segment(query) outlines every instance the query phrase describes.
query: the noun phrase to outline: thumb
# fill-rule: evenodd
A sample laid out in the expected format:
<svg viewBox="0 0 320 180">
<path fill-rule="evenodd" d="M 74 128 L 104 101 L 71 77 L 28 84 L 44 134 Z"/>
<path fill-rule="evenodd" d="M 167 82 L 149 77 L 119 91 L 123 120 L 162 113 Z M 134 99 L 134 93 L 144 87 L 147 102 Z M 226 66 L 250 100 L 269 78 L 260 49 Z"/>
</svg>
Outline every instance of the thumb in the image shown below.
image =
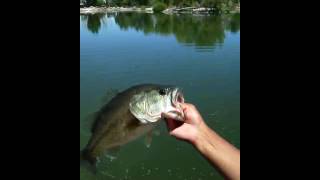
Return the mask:
<svg viewBox="0 0 320 180">
<path fill-rule="evenodd" d="M 177 138 L 181 139 L 188 140 L 189 136 L 193 134 L 192 131 L 193 133 L 194 129 L 190 124 L 186 124 L 186 123 L 181 126 L 175 129 L 170 132 L 170 135 L 175 136 Z"/>
</svg>

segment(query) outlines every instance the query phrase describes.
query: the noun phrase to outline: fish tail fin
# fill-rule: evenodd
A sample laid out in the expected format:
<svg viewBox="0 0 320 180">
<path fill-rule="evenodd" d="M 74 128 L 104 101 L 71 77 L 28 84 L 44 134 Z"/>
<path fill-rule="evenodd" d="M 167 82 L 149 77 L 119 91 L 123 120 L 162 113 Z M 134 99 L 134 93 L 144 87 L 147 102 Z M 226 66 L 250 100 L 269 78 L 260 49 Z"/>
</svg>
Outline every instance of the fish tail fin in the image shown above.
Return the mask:
<svg viewBox="0 0 320 180">
<path fill-rule="evenodd" d="M 80 151 L 80 167 L 83 167 L 92 173 L 95 174 L 97 173 L 96 164 L 96 158 L 92 158 L 89 154 L 87 150 L 86 149 L 82 151 Z"/>
</svg>

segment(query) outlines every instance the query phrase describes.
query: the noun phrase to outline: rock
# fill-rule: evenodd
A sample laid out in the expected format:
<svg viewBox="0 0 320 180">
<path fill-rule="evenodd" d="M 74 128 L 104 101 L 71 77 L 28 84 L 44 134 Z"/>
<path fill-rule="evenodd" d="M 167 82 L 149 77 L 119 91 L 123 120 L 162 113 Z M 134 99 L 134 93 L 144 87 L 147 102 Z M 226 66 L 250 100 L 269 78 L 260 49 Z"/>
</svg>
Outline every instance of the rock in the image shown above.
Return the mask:
<svg viewBox="0 0 320 180">
<path fill-rule="evenodd" d="M 167 14 L 180 13 L 190 13 L 194 14 L 193 13 L 197 14 L 202 13 L 206 14 L 211 13 L 213 12 L 213 8 L 197 7 L 187 7 L 183 8 L 171 7 L 173 8 L 169 8 L 163 11 L 163 13 Z"/>
</svg>

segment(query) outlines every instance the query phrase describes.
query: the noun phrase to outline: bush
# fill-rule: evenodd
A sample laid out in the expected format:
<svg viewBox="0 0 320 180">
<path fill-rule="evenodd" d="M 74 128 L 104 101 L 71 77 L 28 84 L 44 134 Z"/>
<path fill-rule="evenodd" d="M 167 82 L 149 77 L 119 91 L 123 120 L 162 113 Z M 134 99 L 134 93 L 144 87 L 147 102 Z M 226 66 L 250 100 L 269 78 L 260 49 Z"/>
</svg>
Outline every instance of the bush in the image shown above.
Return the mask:
<svg viewBox="0 0 320 180">
<path fill-rule="evenodd" d="M 166 4 L 165 4 L 161 2 L 157 2 L 159 3 L 155 3 L 153 6 L 153 11 L 156 12 L 161 12 L 167 8 Z"/>
<path fill-rule="evenodd" d="M 141 10 L 145 10 L 146 8 L 146 6 L 140 6 Z"/>
<path fill-rule="evenodd" d="M 103 0 L 96 0 L 95 5 L 97 6 L 101 6 L 105 5 L 105 1 Z"/>
<path fill-rule="evenodd" d="M 105 5 L 105 0 L 86 0 L 86 6 L 101 6 Z"/>
</svg>

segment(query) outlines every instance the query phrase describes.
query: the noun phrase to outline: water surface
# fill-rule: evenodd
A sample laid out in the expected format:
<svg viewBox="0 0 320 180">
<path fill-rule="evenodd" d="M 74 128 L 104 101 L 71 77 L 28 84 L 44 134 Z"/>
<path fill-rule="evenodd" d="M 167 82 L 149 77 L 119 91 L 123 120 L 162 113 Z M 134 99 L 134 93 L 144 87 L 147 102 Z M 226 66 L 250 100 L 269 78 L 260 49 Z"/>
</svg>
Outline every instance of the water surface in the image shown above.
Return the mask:
<svg viewBox="0 0 320 180">
<path fill-rule="evenodd" d="M 229 141 L 240 148 L 240 14 L 224 16 L 158 15 L 137 13 L 121 13 L 119 14 L 100 14 L 85 16 L 80 16 L 80 150 L 84 147 L 90 137 L 89 128 L 91 114 L 97 110 L 100 106 L 111 98 L 114 91 L 121 91 L 135 84 L 148 83 L 173 84 L 183 88 L 186 100 L 196 105 L 210 127 L 214 129 Z M 109 157 L 101 157 L 98 167 L 98 173 L 95 177 L 84 168 L 80 166 L 80 179 L 114 179 L 157 180 L 170 179 L 174 180 L 185 179 L 189 180 L 222 179 L 218 173 L 187 143 L 178 141 L 168 135 L 164 124 L 160 124 L 160 135 L 154 136 L 151 148 L 146 148 L 143 137 L 123 147 L 115 154 L 117 158 Z"/>
</svg>

